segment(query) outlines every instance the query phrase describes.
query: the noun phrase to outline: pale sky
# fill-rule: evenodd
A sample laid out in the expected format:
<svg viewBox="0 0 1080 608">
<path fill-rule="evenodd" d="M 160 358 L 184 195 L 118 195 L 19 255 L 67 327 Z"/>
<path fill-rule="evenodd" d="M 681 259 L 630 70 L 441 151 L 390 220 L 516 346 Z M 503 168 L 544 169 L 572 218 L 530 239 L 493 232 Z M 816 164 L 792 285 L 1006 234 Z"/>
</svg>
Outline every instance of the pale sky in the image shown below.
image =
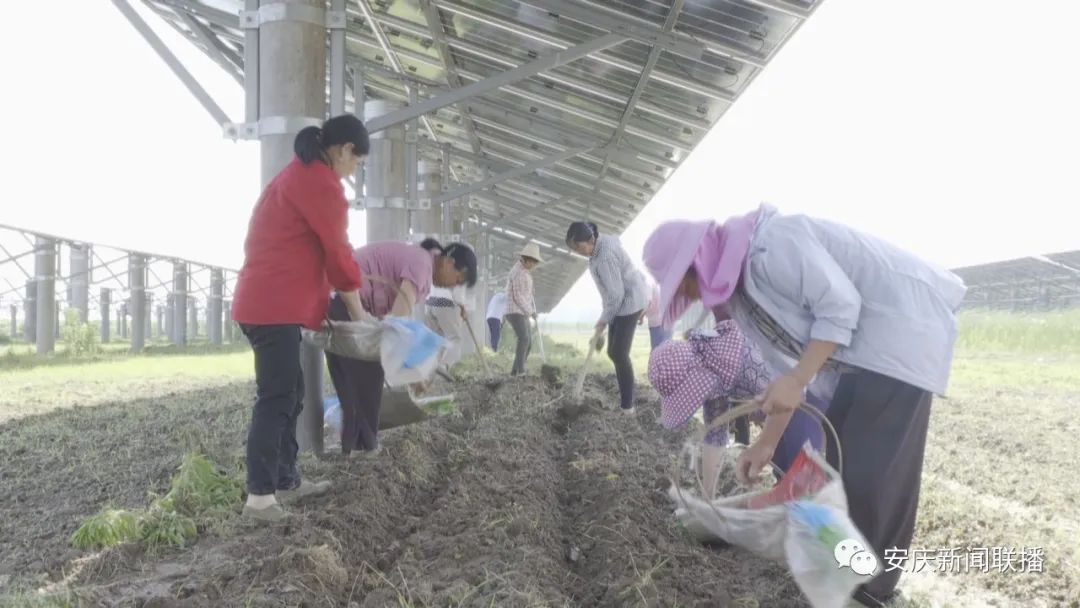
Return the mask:
<svg viewBox="0 0 1080 608">
<path fill-rule="evenodd" d="M 1021 4 L 996 0 L 827 0 L 699 146 L 622 238 L 635 258 L 654 222 L 679 217 L 722 219 L 768 201 L 787 212 L 803 212 L 836 220 L 879 235 L 945 267 L 1080 248 L 1078 225 L 1080 138 L 1080 93 L 1075 62 L 1080 55 L 1080 40 L 1071 29 L 1080 19 L 1080 3 L 1070 0 L 1029 0 Z M 0 61 L 5 84 L 0 106 L 6 119 L 0 222 L 77 238 L 239 267 L 247 220 L 258 193 L 258 144 L 224 140 L 214 122 L 110 3 L 67 0 L 57 18 L 43 24 L 37 3 L 9 3 L 0 24 Z M 241 119 L 242 91 L 223 71 L 146 11 L 141 11 L 232 117 Z M 599 311 L 598 296 L 587 274 L 551 316 L 557 320 L 591 320 Z M 352 215 L 354 243 L 363 240 L 362 212 Z"/>
</svg>

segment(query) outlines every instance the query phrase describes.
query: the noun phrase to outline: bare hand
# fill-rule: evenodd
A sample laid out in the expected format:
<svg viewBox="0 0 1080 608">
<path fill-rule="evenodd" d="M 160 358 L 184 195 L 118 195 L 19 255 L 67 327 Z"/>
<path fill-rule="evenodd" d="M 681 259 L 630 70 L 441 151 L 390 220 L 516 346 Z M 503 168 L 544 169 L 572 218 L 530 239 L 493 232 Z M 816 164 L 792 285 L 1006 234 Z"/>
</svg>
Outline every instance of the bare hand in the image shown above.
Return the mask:
<svg viewBox="0 0 1080 608">
<path fill-rule="evenodd" d="M 786 413 L 796 410 L 802 401 L 805 385 L 801 380 L 790 374 L 784 374 L 773 381 L 760 398 L 762 411 L 767 414 Z"/>
<path fill-rule="evenodd" d="M 739 483 L 745 486 L 749 486 L 760 477 L 762 470 L 771 462 L 776 446 L 759 441 L 755 442 L 741 453 L 737 460 L 736 467 L 736 477 Z"/>
<path fill-rule="evenodd" d="M 595 335 L 598 336 L 602 335 L 606 329 L 607 323 L 603 321 L 598 321 L 595 326 Z"/>
</svg>

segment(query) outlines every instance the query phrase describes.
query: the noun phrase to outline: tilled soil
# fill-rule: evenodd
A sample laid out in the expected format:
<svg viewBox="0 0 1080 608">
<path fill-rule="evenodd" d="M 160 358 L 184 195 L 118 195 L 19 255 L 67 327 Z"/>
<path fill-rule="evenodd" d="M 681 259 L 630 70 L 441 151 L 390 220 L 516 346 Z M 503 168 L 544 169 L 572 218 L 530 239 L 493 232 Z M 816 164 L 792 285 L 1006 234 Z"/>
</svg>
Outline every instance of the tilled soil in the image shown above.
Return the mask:
<svg viewBox="0 0 1080 608">
<path fill-rule="evenodd" d="M 287 526 L 255 527 L 236 518 L 201 534 L 193 548 L 151 555 L 129 546 L 86 556 L 66 549 L 74 518 L 30 554 L 27 542 L 6 544 L 14 553 L 0 562 L 7 573 L 38 569 L 57 580 L 62 574 L 85 606 L 338 606 L 362 608 L 392 606 L 803 606 L 798 590 L 782 568 L 732 548 L 706 548 L 690 540 L 674 523 L 666 476 L 686 435 L 664 431 L 656 421 L 655 396 L 642 389 L 634 417 L 600 407 L 611 398 L 611 379 L 591 381 L 583 405 L 566 402 L 557 378 L 512 380 L 493 391 L 481 385 L 454 387 L 462 412 L 384 433 L 382 452 L 375 459 L 343 462 L 304 461 L 305 476 L 335 481 L 330 495 L 291 508 L 297 516 Z M 59 479 L 51 479 L 54 502 L 70 505 L 64 513 L 91 515 L 105 499 L 131 508 L 147 471 L 129 463 L 138 480 L 88 496 L 69 496 Z M 204 426 L 208 435 L 199 443 L 235 459 L 242 449 L 241 420 L 230 413 L 225 427 Z M 102 475 L 123 475 L 125 455 L 116 451 L 115 468 Z M 164 470 L 151 486 L 165 486 L 170 471 Z M 161 469 L 164 457 L 159 455 L 150 468 Z M 215 416 L 213 404 L 198 415 Z M 63 557 L 63 565 L 40 557 Z M 173 444 L 177 463 L 183 453 Z M 91 432 L 108 436 L 108 428 Z M 231 403 L 239 393 L 223 398 Z"/>
</svg>

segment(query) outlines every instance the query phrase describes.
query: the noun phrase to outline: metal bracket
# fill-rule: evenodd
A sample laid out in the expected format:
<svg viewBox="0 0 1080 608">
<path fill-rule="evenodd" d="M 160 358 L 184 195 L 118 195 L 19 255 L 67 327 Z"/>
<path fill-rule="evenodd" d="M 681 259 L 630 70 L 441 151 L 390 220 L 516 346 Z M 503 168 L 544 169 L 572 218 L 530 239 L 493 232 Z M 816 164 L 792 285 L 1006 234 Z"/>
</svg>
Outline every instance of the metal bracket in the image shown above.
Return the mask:
<svg viewBox="0 0 1080 608">
<path fill-rule="evenodd" d="M 282 21 L 302 22 L 332 29 L 345 29 L 347 24 L 346 11 L 331 11 L 307 5 L 280 2 L 260 6 L 257 11 L 240 11 L 239 17 L 241 29 L 257 29 L 263 24 Z"/>
<path fill-rule="evenodd" d="M 258 139 L 263 136 L 270 135 L 280 135 L 296 133 L 309 126 L 321 126 L 323 121 L 317 118 L 298 116 L 271 116 L 262 118 L 256 123 L 225 123 L 223 130 L 224 136 L 232 140 L 245 139 Z"/>
</svg>

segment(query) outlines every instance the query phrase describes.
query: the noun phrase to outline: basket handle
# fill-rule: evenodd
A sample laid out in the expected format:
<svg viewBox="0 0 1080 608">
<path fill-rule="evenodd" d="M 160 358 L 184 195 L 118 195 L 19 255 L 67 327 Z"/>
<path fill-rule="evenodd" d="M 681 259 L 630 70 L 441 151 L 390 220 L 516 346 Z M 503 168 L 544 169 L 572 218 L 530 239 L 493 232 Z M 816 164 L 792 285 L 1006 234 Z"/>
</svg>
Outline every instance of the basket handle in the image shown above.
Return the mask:
<svg viewBox="0 0 1080 608">
<path fill-rule="evenodd" d="M 756 400 L 744 400 L 734 402 L 728 410 L 718 416 L 708 425 L 695 433 L 692 440 L 696 443 L 700 443 L 708 433 L 742 416 L 750 414 L 759 409 L 760 405 Z M 837 454 L 837 472 L 842 473 L 843 468 L 842 451 L 838 435 L 833 425 L 819 409 L 804 401 L 799 404 L 799 408 L 816 418 L 824 430 L 833 437 Z M 678 472 L 680 461 L 676 460 L 671 471 L 670 479 L 681 502 L 685 505 L 686 501 L 682 494 L 681 487 L 678 481 Z M 701 494 L 716 513 L 715 508 L 712 503 L 712 497 L 705 497 L 704 483 L 701 474 L 695 471 L 694 477 Z"/>
</svg>

